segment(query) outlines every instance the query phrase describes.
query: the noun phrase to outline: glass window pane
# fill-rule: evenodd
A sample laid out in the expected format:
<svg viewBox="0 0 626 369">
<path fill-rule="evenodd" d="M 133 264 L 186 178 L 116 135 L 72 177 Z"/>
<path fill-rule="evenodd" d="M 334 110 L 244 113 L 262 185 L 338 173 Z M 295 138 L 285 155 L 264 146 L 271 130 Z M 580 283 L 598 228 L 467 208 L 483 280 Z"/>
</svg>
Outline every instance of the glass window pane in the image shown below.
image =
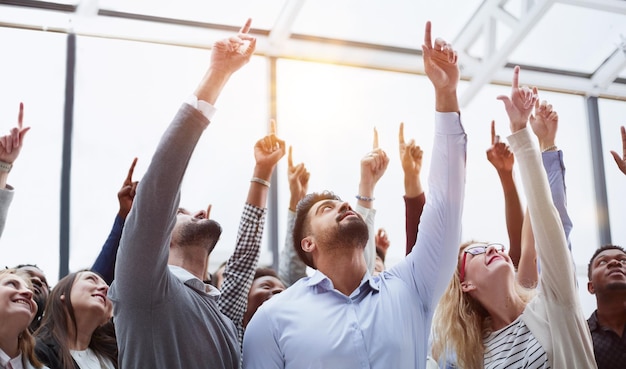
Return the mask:
<svg viewBox="0 0 626 369">
<path fill-rule="evenodd" d="M 117 192 L 120 188 L 133 158 L 138 157 L 134 180 L 141 180 L 160 137 L 181 104 L 195 89 L 209 64 L 210 51 L 145 43 L 82 37 L 78 41 L 79 53 L 78 58 L 72 184 L 72 249 L 70 270 L 89 267 L 97 255 L 109 232 L 118 209 Z M 233 252 L 240 217 L 246 197 L 254 164 L 253 144 L 265 134 L 268 120 L 267 71 L 265 59 L 256 58 L 234 75 L 216 104 L 218 112 L 198 144 L 190 163 L 183 184 L 181 205 L 193 211 L 206 208 L 212 203 L 211 217 L 220 222 L 223 228 L 223 235 L 211 259 L 213 270 Z"/>
<path fill-rule="evenodd" d="M 0 47 L 3 51 L 3 66 L 0 70 L 0 114 L 1 118 L 0 135 L 5 135 L 16 125 L 20 102 L 24 102 L 24 125 L 32 127 L 25 137 L 24 146 L 8 178 L 8 183 L 15 188 L 14 199 L 10 207 L 5 229 L 0 241 L 1 267 L 27 263 L 39 265 L 53 282 L 57 279 L 58 270 L 60 179 L 62 156 L 65 82 L 66 44 L 67 35 L 5 28 L 0 28 Z"/>
</svg>

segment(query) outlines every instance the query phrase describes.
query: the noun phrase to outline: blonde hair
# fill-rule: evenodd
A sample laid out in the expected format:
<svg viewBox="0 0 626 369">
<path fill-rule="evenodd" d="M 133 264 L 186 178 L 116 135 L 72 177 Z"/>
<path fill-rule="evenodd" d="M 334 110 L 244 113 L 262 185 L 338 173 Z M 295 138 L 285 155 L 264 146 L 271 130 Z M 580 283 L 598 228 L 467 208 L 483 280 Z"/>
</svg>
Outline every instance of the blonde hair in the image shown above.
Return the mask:
<svg viewBox="0 0 626 369">
<path fill-rule="evenodd" d="M 458 367 L 466 369 L 483 369 L 484 349 L 483 338 L 492 333 L 491 318 L 484 307 L 468 293 L 464 293 L 462 289 L 459 272 L 462 252 L 468 246 L 477 241 L 469 241 L 460 245 L 459 253 L 456 270 L 447 288 L 439 302 L 434 315 L 432 329 L 433 335 L 432 356 L 438 361 L 456 356 L 456 363 Z M 516 292 L 525 304 L 535 296 L 535 291 L 526 289 L 516 282 Z"/>
<path fill-rule="evenodd" d="M 37 358 L 35 354 L 35 340 L 29 330 L 27 325 L 24 330 L 18 335 L 18 346 L 22 354 L 22 358 L 27 360 L 36 368 L 42 368 L 42 363 Z M 6 269 L 4 270 L 0 270 L 0 280 L 9 275 L 16 275 L 25 281 L 27 286 L 32 292 L 33 286 L 30 280 L 30 276 L 26 273 L 22 271 L 14 269 Z"/>
</svg>

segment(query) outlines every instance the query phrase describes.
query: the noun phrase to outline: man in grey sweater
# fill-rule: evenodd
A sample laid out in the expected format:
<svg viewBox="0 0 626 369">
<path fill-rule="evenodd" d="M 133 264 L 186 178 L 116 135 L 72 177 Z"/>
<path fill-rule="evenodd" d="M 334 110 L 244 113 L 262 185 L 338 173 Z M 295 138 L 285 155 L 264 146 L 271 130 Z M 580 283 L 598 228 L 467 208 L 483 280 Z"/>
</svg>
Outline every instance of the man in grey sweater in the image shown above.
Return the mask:
<svg viewBox="0 0 626 369">
<path fill-rule="evenodd" d="M 239 368 L 241 360 L 240 348 L 235 323 L 221 312 L 218 305 L 219 291 L 203 283 L 207 267 L 209 254 L 220 236 L 221 228 L 215 221 L 178 211 L 181 182 L 193 150 L 214 112 L 214 104 L 222 89 L 232 74 L 248 62 L 254 52 L 256 40 L 247 34 L 251 21 L 249 20 L 237 36 L 215 43 L 212 51 L 210 67 L 190 100 L 183 104 L 159 143 L 150 165 L 138 187 L 133 207 L 126 221 L 116 262 L 115 279 L 108 294 L 113 302 L 121 368 Z M 263 188 L 272 171 L 254 174 L 259 180 L 251 184 Z"/>
</svg>

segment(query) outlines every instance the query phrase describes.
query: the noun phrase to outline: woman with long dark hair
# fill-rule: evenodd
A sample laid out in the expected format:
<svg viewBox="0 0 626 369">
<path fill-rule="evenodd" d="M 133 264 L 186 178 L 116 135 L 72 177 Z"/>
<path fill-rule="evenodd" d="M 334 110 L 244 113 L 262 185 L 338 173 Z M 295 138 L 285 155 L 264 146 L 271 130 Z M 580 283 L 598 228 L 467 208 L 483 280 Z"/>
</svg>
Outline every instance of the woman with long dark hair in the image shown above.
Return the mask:
<svg viewBox="0 0 626 369">
<path fill-rule="evenodd" d="M 117 369 L 117 347 L 114 335 L 109 325 L 112 314 L 112 305 L 107 296 L 109 286 L 98 274 L 85 270 L 70 274 L 59 281 L 50 294 L 41 326 L 35 333 L 36 339 L 36 353 L 39 359 L 52 369 L 86 369 L 90 368 L 105 369 Z"/>
</svg>

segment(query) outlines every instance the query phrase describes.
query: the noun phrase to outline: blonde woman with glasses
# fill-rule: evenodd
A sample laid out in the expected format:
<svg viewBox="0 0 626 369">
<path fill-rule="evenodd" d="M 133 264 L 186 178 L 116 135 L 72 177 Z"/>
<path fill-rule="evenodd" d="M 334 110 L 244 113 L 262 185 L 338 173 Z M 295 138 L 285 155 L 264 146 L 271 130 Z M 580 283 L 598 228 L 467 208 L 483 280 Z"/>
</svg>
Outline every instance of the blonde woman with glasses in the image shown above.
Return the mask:
<svg viewBox="0 0 626 369">
<path fill-rule="evenodd" d="M 513 264 L 504 246 L 496 243 L 469 242 L 460 246 L 457 269 L 437 308 L 433 325 L 433 355 L 442 363 L 454 353 L 459 368 L 467 369 L 498 368 L 554 368 L 583 369 L 596 368 L 591 338 L 578 298 L 575 276 L 562 224 L 552 199 L 547 177 L 537 145 L 533 142 L 527 123 L 529 119 L 534 131 L 543 120 L 556 118 L 550 107 L 537 103 L 537 90 L 518 86 L 519 67 L 515 67 L 511 97 L 498 96 L 504 103 L 509 118 L 512 134 L 508 139 L 520 169 L 537 250 L 542 266 L 538 291 L 524 289 L 517 281 Z M 535 105 L 535 117 L 530 115 Z"/>
</svg>

